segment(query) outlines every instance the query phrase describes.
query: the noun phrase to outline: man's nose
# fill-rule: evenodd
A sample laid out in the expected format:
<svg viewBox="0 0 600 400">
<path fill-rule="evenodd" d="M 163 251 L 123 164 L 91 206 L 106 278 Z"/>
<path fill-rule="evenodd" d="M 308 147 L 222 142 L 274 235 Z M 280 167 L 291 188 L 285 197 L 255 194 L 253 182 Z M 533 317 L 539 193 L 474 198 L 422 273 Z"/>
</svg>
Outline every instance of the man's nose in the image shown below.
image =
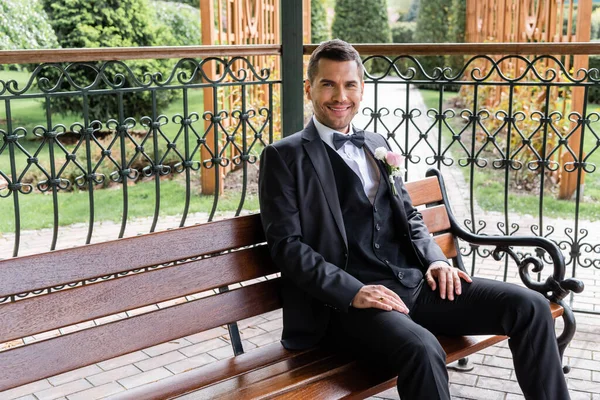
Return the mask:
<svg viewBox="0 0 600 400">
<path fill-rule="evenodd" d="M 333 100 L 339 102 L 345 102 L 347 99 L 347 94 L 346 90 L 343 87 L 336 89 L 334 92 Z"/>
</svg>

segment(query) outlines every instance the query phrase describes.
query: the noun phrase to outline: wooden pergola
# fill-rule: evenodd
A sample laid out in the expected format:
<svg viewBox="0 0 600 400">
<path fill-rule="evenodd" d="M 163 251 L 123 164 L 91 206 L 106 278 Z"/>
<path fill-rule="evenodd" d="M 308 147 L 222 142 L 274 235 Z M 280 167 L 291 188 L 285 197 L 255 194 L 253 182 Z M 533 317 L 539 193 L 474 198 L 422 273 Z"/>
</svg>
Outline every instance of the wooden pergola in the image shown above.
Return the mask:
<svg viewBox="0 0 600 400">
<path fill-rule="evenodd" d="M 466 28 L 465 37 L 468 43 L 484 43 L 488 42 L 507 43 L 540 42 L 589 42 L 590 38 L 592 0 L 467 0 Z M 282 42 L 280 28 L 280 0 L 200 0 L 202 32 L 202 45 L 215 45 L 278 44 Z M 561 174 L 559 198 L 570 198 L 576 189 L 576 174 Z M 310 43 L 310 0 L 302 0 L 303 42 Z M 584 100 L 583 87 L 573 88 L 570 111 L 582 113 Z M 575 71 L 588 67 L 588 55 L 575 55 L 572 64 L 569 57 L 564 57 L 564 64 L 567 69 L 571 68 Z M 202 174 L 202 190 L 204 194 L 213 194 L 217 186 L 215 174 Z M 280 71 L 280 65 L 270 65 L 274 62 L 265 56 L 254 56 L 251 61 L 259 68 L 269 68 Z M 213 88 L 204 88 L 204 111 L 213 111 Z M 579 129 L 569 140 L 569 146 L 575 154 L 579 153 L 581 133 Z M 573 161 L 571 155 L 565 151 L 561 156 L 561 164 Z M 222 188 L 222 180 L 229 168 L 221 168 L 218 186 Z M 211 65 L 206 72 L 212 76 L 216 76 L 215 65 Z M 207 142 L 208 147 L 215 148 L 214 138 L 209 135 Z M 202 159 L 210 159 L 210 154 L 203 148 Z M 223 97 L 222 102 L 233 101 L 231 97 Z M 575 24 L 573 22 L 577 3 L 577 12 Z M 520 67 L 517 60 L 516 71 Z M 206 122 L 207 129 L 211 122 Z"/>
<path fill-rule="evenodd" d="M 280 0 L 200 0 L 202 39 L 202 45 L 224 45 L 281 44 Z M 217 182 L 214 174 L 207 173 L 201 174 L 202 194 L 214 194 L 217 187 L 223 188 L 222 181 L 225 175 L 231 168 L 221 168 L 219 176 L 219 182 Z M 311 0 L 302 0 L 303 39 L 304 43 L 310 43 L 311 31 L 310 17 L 311 13 Z M 254 56 L 249 58 L 257 70 L 264 68 L 280 72 L 279 60 L 264 56 Z M 204 88 L 204 111 L 214 111 L 213 88 Z M 221 97 L 222 104 L 231 104 L 235 99 L 235 94 Z M 216 65 L 212 63 L 205 71 L 209 76 L 216 76 Z M 215 149 L 214 137 L 208 135 L 207 140 L 207 147 Z M 202 152 L 202 159 L 210 159 L 211 155 L 203 147 Z M 208 121 L 204 124 L 206 129 L 211 125 Z"/>
<path fill-rule="evenodd" d="M 501 43 L 528 42 L 590 42 L 592 0 L 467 0 L 466 29 L 466 41 L 472 43 L 495 42 Z M 559 197 L 563 199 L 569 199 L 576 192 L 577 179 L 576 174 L 561 173 Z M 584 95 L 584 87 L 577 87 L 572 90 L 570 111 L 579 113 L 583 115 Z M 588 68 L 588 55 L 574 55 L 572 66 L 570 57 L 564 57 L 564 64 L 567 70 L 577 71 L 581 68 Z M 580 152 L 581 132 L 579 128 L 571 137 L 568 144 L 576 155 Z M 561 157 L 561 164 L 574 161 L 570 153 L 564 152 Z M 573 26 L 576 2 L 577 8 L 575 25 Z M 515 70 L 519 71 L 518 61 Z M 581 182 L 583 185 L 583 174 Z"/>
</svg>

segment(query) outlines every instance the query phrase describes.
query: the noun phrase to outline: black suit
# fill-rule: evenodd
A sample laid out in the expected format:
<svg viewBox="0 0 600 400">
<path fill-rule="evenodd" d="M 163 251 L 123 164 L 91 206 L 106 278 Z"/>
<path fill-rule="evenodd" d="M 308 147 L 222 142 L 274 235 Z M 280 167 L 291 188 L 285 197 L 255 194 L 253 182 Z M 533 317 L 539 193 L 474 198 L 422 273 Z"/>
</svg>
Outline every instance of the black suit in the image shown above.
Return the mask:
<svg viewBox="0 0 600 400">
<path fill-rule="evenodd" d="M 347 237 L 332 168 L 323 143 L 312 121 L 304 130 L 268 146 L 262 154 L 260 168 L 260 200 L 262 220 L 273 259 L 281 269 L 284 283 L 283 296 L 284 305 L 294 305 L 294 307 L 284 307 L 284 322 L 283 343 L 287 348 L 300 349 L 316 345 L 324 336 L 332 307 L 346 313 L 352 300 L 363 284 L 345 271 L 348 254 Z M 421 216 L 412 205 L 405 189 L 398 178 L 397 187 L 401 194 L 391 202 L 397 224 L 410 236 L 413 248 L 424 269 L 435 260 L 445 260 L 443 253 L 430 236 L 422 221 Z M 389 147 L 381 135 L 365 131 L 365 144 L 371 151 L 380 146 Z"/>
<path fill-rule="evenodd" d="M 432 262 L 445 259 L 441 250 L 431 238 L 418 211 L 413 206 L 400 178 L 394 183 L 400 196 L 392 196 L 387 189 L 386 200 L 391 210 L 389 223 L 397 228 L 398 241 L 406 238 L 407 260 L 414 260 L 413 265 L 400 265 L 394 267 L 419 269 L 420 285 L 405 284 L 391 273 L 388 278 L 376 282 L 361 280 L 347 268 L 353 256 L 349 253 L 347 228 L 343 222 L 349 218 L 346 208 L 342 211 L 339 187 L 336 183 L 340 169 L 311 121 L 304 130 L 266 147 L 261 157 L 259 184 L 262 221 L 273 260 L 281 268 L 283 285 L 283 344 L 288 349 L 300 349 L 310 347 L 327 340 L 394 370 L 398 375 L 398 389 L 403 399 L 436 398 L 449 398 L 448 377 L 445 367 L 445 354 L 433 334 L 505 334 L 516 337 L 511 342 L 518 377 L 527 398 L 568 399 L 553 331 L 553 323 L 546 300 L 538 293 L 513 285 L 479 279 L 463 286 L 463 294 L 455 301 L 442 300 L 422 281 L 421 276 Z M 400 295 L 411 308 L 410 316 L 374 309 L 355 309 L 349 305 L 363 284 L 383 284 Z M 365 132 L 365 149 L 369 155 L 378 147 L 390 147 L 381 135 Z M 550 373 L 532 373 L 536 368 L 538 355 L 543 356 L 545 365 L 550 365 Z M 381 185 L 390 185 L 383 165 L 377 161 Z M 540 391 L 555 393 L 537 396 Z M 386 245 L 397 246 L 395 241 Z"/>
</svg>

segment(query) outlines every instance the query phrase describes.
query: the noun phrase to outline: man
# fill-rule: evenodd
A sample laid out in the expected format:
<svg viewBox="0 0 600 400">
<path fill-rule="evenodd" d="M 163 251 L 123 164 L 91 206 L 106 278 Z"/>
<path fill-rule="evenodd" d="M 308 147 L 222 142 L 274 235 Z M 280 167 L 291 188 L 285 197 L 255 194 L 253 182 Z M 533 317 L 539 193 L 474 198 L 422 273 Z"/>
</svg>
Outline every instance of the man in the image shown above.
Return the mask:
<svg viewBox="0 0 600 400">
<path fill-rule="evenodd" d="M 396 178 L 393 191 L 385 166 L 374 157 L 375 148 L 389 146 L 381 135 L 355 129 L 350 124 L 362 99 L 364 87 L 362 61 L 354 48 L 340 39 L 321 43 L 311 56 L 305 88 L 306 95 L 313 105 L 314 116 L 304 130 L 266 147 L 262 155 L 259 181 L 261 215 L 272 257 L 283 273 L 283 345 L 289 349 L 301 349 L 322 344 L 339 347 L 398 373 L 397 388 L 402 399 L 450 399 L 444 352 L 434 335 L 508 334 L 517 377 L 526 399 L 569 399 L 548 304 L 539 293 L 511 284 L 474 278 L 451 266 L 424 226 L 420 213 L 413 207 L 401 178 Z"/>
</svg>

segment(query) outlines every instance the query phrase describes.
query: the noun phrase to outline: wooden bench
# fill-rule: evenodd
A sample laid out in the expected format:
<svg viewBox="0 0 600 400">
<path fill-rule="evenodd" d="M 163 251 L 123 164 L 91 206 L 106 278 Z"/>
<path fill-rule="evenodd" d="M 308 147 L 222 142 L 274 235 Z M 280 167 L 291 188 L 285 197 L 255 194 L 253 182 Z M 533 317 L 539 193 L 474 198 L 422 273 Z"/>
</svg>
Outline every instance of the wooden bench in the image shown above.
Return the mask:
<svg viewBox="0 0 600 400">
<path fill-rule="evenodd" d="M 174 397 L 188 393 L 185 398 L 256 398 L 261 397 L 314 398 L 366 397 L 395 386 L 395 379 L 386 372 L 373 370 L 346 356 L 333 354 L 325 349 L 287 351 L 278 342 L 242 354 L 241 343 L 235 322 L 281 308 L 276 270 L 269 255 L 258 214 L 70 249 L 0 261 L 0 343 L 10 341 L 203 292 L 208 295 L 152 311 L 9 349 L 0 353 L 0 391 L 12 388 L 115 357 L 227 324 L 236 356 L 176 375 L 151 384 L 117 394 L 116 398 L 157 399 Z M 529 278 L 527 263 L 539 268 L 536 259 L 530 257 L 517 262 L 526 285 L 545 294 L 551 301 L 550 306 L 555 317 L 563 316 L 566 328 L 558 339 L 562 352 L 574 334 L 574 316 L 562 299 L 571 291 L 580 292 L 584 286 L 574 279 L 564 279 L 564 260 L 558 248 L 544 238 L 489 237 L 474 235 L 462 229 L 448 210 L 444 189 L 436 170 L 430 170 L 428 178 L 406 184 L 415 205 L 427 207 L 422 212 L 426 224 L 445 253 L 460 268 L 464 268 L 457 246 L 457 236 L 476 245 L 492 245 L 495 257 L 504 253 L 519 258 L 509 246 L 533 246 L 544 250 L 554 260 L 554 271 L 547 281 L 539 283 Z M 500 336 L 439 338 L 451 362 L 505 339 Z"/>
</svg>

